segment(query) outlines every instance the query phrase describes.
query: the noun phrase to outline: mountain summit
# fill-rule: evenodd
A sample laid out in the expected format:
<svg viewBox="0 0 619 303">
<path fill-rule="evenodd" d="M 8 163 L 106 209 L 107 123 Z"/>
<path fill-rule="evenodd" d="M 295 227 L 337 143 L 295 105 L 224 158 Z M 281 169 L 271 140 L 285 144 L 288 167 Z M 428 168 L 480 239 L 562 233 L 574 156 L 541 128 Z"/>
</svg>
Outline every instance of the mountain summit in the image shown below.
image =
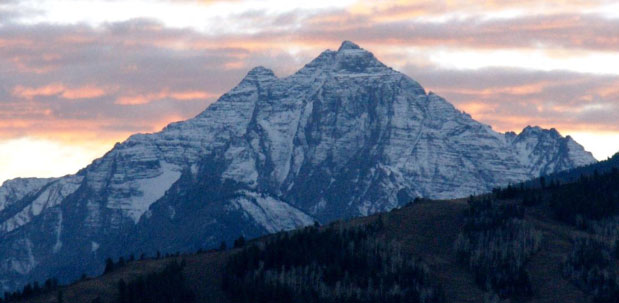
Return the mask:
<svg viewBox="0 0 619 303">
<path fill-rule="evenodd" d="M 425 91 L 415 80 L 384 65 L 371 53 L 346 40 L 337 51 L 325 51 L 293 75 L 278 79 L 270 69 L 262 67 L 253 68 L 238 85 L 193 119 L 170 124 L 158 133 L 134 135 L 76 174 L 53 179 L 17 179 L 5 182 L 0 191 L 0 284 L 5 289 L 15 288 L 27 281 L 55 276 L 66 282 L 84 273 L 94 274 L 102 270 L 104 258 L 144 253 L 186 251 L 213 247 L 242 235 L 252 237 L 298 226 L 384 211 L 407 203 L 415 197 L 454 198 L 488 191 L 495 187 L 591 163 L 595 159 L 571 138 L 563 138 L 554 130 L 527 127 L 520 134 L 496 132 L 455 108 L 441 97 Z"/>
</svg>

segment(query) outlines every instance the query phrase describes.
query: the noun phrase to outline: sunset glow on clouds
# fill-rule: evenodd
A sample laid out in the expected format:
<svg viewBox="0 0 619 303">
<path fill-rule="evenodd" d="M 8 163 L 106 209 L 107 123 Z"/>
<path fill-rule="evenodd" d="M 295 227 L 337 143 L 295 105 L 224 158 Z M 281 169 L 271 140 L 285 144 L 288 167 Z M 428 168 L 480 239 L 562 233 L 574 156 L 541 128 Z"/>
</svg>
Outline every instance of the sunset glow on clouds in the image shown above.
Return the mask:
<svg viewBox="0 0 619 303">
<path fill-rule="evenodd" d="M 247 71 L 258 64 L 269 67 L 282 77 L 294 72 L 325 49 L 336 49 L 342 40 L 352 40 L 374 53 L 382 61 L 414 78 L 428 90 L 443 96 L 462 110 L 499 131 L 519 131 L 527 125 L 557 128 L 563 135 L 572 135 L 600 160 L 619 150 L 619 5 L 614 1 L 393 1 L 168 1 L 60 0 L 20 1 L 0 1 L 0 180 L 21 176 L 51 176 L 74 172 L 132 133 L 156 131 L 170 122 L 195 116 L 240 81 Z M 40 163 L 29 161 L 33 157 L 47 160 Z"/>
</svg>

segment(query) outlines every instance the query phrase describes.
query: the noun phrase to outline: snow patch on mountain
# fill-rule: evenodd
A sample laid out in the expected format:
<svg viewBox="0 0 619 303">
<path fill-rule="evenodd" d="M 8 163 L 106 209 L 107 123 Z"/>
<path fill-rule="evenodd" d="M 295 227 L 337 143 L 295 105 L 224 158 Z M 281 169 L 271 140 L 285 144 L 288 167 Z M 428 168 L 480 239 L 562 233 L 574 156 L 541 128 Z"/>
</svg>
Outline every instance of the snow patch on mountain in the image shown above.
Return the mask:
<svg viewBox="0 0 619 303">
<path fill-rule="evenodd" d="M 91 242 L 91 252 L 95 253 L 99 249 L 100 245 L 98 242 L 92 241 Z"/>
<path fill-rule="evenodd" d="M 230 163 L 228 167 L 223 173 L 222 178 L 238 181 L 246 184 L 253 189 L 257 183 L 258 174 L 253 153 L 250 152 L 246 146 L 232 146 L 226 151 L 225 156 L 226 160 Z"/>
<path fill-rule="evenodd" d="M 294 229 L 300 227 L 309 225 L 313 223 L 314 219 L 300 210 L 293 207 L 289 204 L 267 195 L 246 191 L 241 191 L 240 196 L 230 202 L 237 208 L 241 210 L 263 227 L 270 233 Z"/>
<path fill-rule="evenodd" d="M 18 178 L 16 179 L 8 180 L 4 182 L 0 188 L 0 212 L 11 204 L 20 200 L 29 194 L 33 194 L 47 184 L 56 179 L 50 178 Z"/>
<path fill-rule="evenodd" d="M 161 161 L 160 166 L 159 175 L 149 178 L 135 180 L 129 184 L 131 195 L 126 201 L 118 201 L 118 199 L 111 202 L 123 205 L 120 207 L 132 220 L 137 223 L 142 215 L 146 212 L 151 205 L 163 196 L 168 189 L 181 177 L 180 167 Z"/>
<path fill-rule="evenodd" d="M 58 214 L 58 219 L 56 225 L 56 241 L 53 247 L 53 252 L 55 253 L 59 252 L 62 247 L 63 242 L 62 244 L 61 238 L 63 225 L 63 216 L 61 211 L 59 209 Z"/>
<path fill-rule="evenodd" d="M 82 176 L 73 175 L 53 181 L 53 183 L 47 185 L 32 202 L 8 219 L 0 224 L 0 234 L 10 232 L 30 222 L 35 217 L 40 215 L 45 209 L 53 207 L 59 204 L 69 195 L 76 191 L 79 187 L 82 180 Z"/>
<path fill-rule="evenodd" d="M 23 257 L 17 258 L 13 257 L 9 258 L 5 261 L 8 266 L 15 272 L 24 275 L 30 272 L 36 267 L 37 263 L 34 256 L 33 249 L 33 242 L 29 239 L 24 239 L 19 241 L 17 246 L 15 250 L 24 251 Z"/>
</svg>

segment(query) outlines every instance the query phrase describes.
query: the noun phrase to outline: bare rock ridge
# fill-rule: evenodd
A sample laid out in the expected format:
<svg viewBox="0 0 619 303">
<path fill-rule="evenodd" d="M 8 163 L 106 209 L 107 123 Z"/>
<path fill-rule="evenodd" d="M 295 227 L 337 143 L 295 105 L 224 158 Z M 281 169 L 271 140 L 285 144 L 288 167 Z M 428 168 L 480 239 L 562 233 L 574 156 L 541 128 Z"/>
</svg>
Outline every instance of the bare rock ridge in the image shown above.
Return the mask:
<svg viewBox="0 0 619 303">
<path fill-rule="evenodd" d="M 280 79 L 268 68 L 256 67 L 235 87 L 193 119 L 170 124 L 157 134 L 135 134 L 74 175 L 48 179 L 17 179 L 5 182 L 0 189 L 0 287 L 10 290 L 26 282 L 54 276 L 66 282 L 83 274 L 101 272 L 104 258 L 131 254 L 184 251 L 217 246 L 222 240 L 229 241 L 241 234 L 251 237 L 304 225 L 388 210 L 408 202 L 415 197 L 452 198 L 485 192 L 495 187 L 591 163 L 596 160 L 570 137 L 564 138 L 555 130 L 527 127 L 520 134 L 496 132 L 463 113 L 439 96 L 425 91 L 415 80 L 384 65 L 369 52 L 346 40 L 337 51 L 326 51 L 292 75 Z"/>
</svg>

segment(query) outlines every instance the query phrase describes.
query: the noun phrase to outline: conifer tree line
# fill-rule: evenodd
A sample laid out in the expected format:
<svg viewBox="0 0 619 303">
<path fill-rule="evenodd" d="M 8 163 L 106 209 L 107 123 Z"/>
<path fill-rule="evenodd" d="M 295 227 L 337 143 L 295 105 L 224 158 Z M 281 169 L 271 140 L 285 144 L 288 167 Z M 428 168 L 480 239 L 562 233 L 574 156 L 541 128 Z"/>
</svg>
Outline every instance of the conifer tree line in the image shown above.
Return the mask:
<svg viewBox="0 0 619 303">
<path fill-rule="evenodd" d="M 45 294 L 58 290 L 57 302 L 64 301 L 62 298 L 62 291 L 59 290 L 60 286 L 57 278 L 48 278 L 42 285 L 36 281 L 25 285 L 22 290 L 18 290 L 13 292 L 5 292 L 4 296 L 0 296 L 0 303 L 6 303 L 25 300 L 38 295 Z M 120 256 L 116 262 L 111 258 L 107 258 L 105 261 L 105 268 L 103 274 L 107 274 L 124 267 L 131 262 L 136 261 L 135 257 L 132 253 L 127 258 Z M 174 257 L 179 257 L 181 253 L 177 252 L 173 254 L 167 253 L 163 256 L 158 250 L 155 255 L 149 259 L 156 259 Z M 140 260 L 145 260 L 148 258 L 145 253 L 140 255 Z M 87 276 L 83 274 L 80 280 L 86 280 Z"/>
<path fill-rule="evenodd" d="M 183 273 L 183 269 L 185 265 L 184 261 L 180 262 L 172 261 L 161 271 L 138 277 L 128 283 L 122 279 L 118 281 L 118 294 L 117 303 L 192 303 L 196 301 L 195 293 L 186 285 Z"/>
<path fill-rule="evenodd" d="M 526 187 L 539 186 L 542 177 L 547 184 L 558 183 L 563 184 L 576 182 L 581 176 L 590 176 L 596 174 L 606 174 L 619 167 L 619 151 L 615 155 L 605 160 L 584 166 L 574 168 L 566 171 L 562 171 L 524 182 Z"/>
<path fill-rule="evenodd" d="M 59 285 L 57 279 L 52 278 L 47 280 L 41 285 L 35 281 L 36 282 L 26 284 L 21 291 L 19 290 L 12 292 L 5 292 L 3 297 L 0 297 L 0 303 L 7 302 L 22 300 L 41 294 L 46 293 L 57 290 Z"/>
<path fill-rule="evenodd" d="M 555 188 L 550 191 L 550 205 L 559 219 L 582 228 L 586 228 L 586 220 L 599 220 L 610 217 L 619 215 L 619 170 L 615 168 L 609 172 L 604 174 L 595 173 L 589 176 L 581 176 L 578 181 Z"/>
<path fill-rule="evenodd" d="M 559 178 L 548 178 L 540 177 L 535 185 L 527 182 L 516 185 L 510 185 L 504 188 L 494 188 L 493 195 L 499 199 L 514 199 L 522 201 L 524 206 L 534 206 L 542 203 L 549 205 L 557 219 L 582 229 L 586 229 L 589 221 L 597 221 L 612 217 L 619 216 L 619 167 L 608 168 L 605 173 L 598 173 L 596 169 L 589 175 L 582 175 L 574 181 L 567 183 L 561 183 Z M 619 161 L 619 153 L 617 157 Z"/>
<path fill-rule="evenodd" d="M 128 264 L 132 262 L 136 261 L 134 254 L 130 254 L 128 258 L 122 257 L 122 256 L 117 259 L 119 260 L 115 262 L 112 258 L 107 258 L 105 261 L 105 266 L 103 274 L 107 274 L 124 267 Z M 178 257 L 181 255 L 179 251 L 173 254 L 167 253 L 164 255 L 158 250 L 155 255 L 149 258 L 146 254 L 142 253 L 139 260 L 144 261 L 142 260 L 153 259 L 157 260 L 163 258 Z M 202 250 L 198 250 L 197 253 L 202 253 Z"/>
<path fill-rule="evenodd" d="M 454 245 L 459 261 L 466 265 L 474 275 L 475 281 L 482 289 L 496 293 L 500 298 L 523 297 L 533 295 L 528 274 L 525 270 L 526 261 L 539 249 L 541 241 L 541 233 L 537 231 L 528 223 L 523 220 L 524 209 L 521 205 L 513 203 L 499 203 L 490 196 L 479 198 L 469 198 L 468 202 L 470 206 L 465 215 L 465 223 Z"/>
<path fill-rule="evenodd" d="M 231 256 L 224 270 L 223 288 L 232 302 L 273 303 L 281 302 L 312 303 L 359 302 L 444 302 L 443 292 L 438 284 L 430 278 L 429 270 L 422 260 L 413 258 L 405 254 L 398 243 L 387 241 L 375 235 L 382 227 L 382 221 L 361 227 L 347 228 L 332 225 L 321 230 L 317 226 L 307 227 L 298 231 L 278 234 L 265 242 L 249 244 L 240 252 Z"/>
</svg>

